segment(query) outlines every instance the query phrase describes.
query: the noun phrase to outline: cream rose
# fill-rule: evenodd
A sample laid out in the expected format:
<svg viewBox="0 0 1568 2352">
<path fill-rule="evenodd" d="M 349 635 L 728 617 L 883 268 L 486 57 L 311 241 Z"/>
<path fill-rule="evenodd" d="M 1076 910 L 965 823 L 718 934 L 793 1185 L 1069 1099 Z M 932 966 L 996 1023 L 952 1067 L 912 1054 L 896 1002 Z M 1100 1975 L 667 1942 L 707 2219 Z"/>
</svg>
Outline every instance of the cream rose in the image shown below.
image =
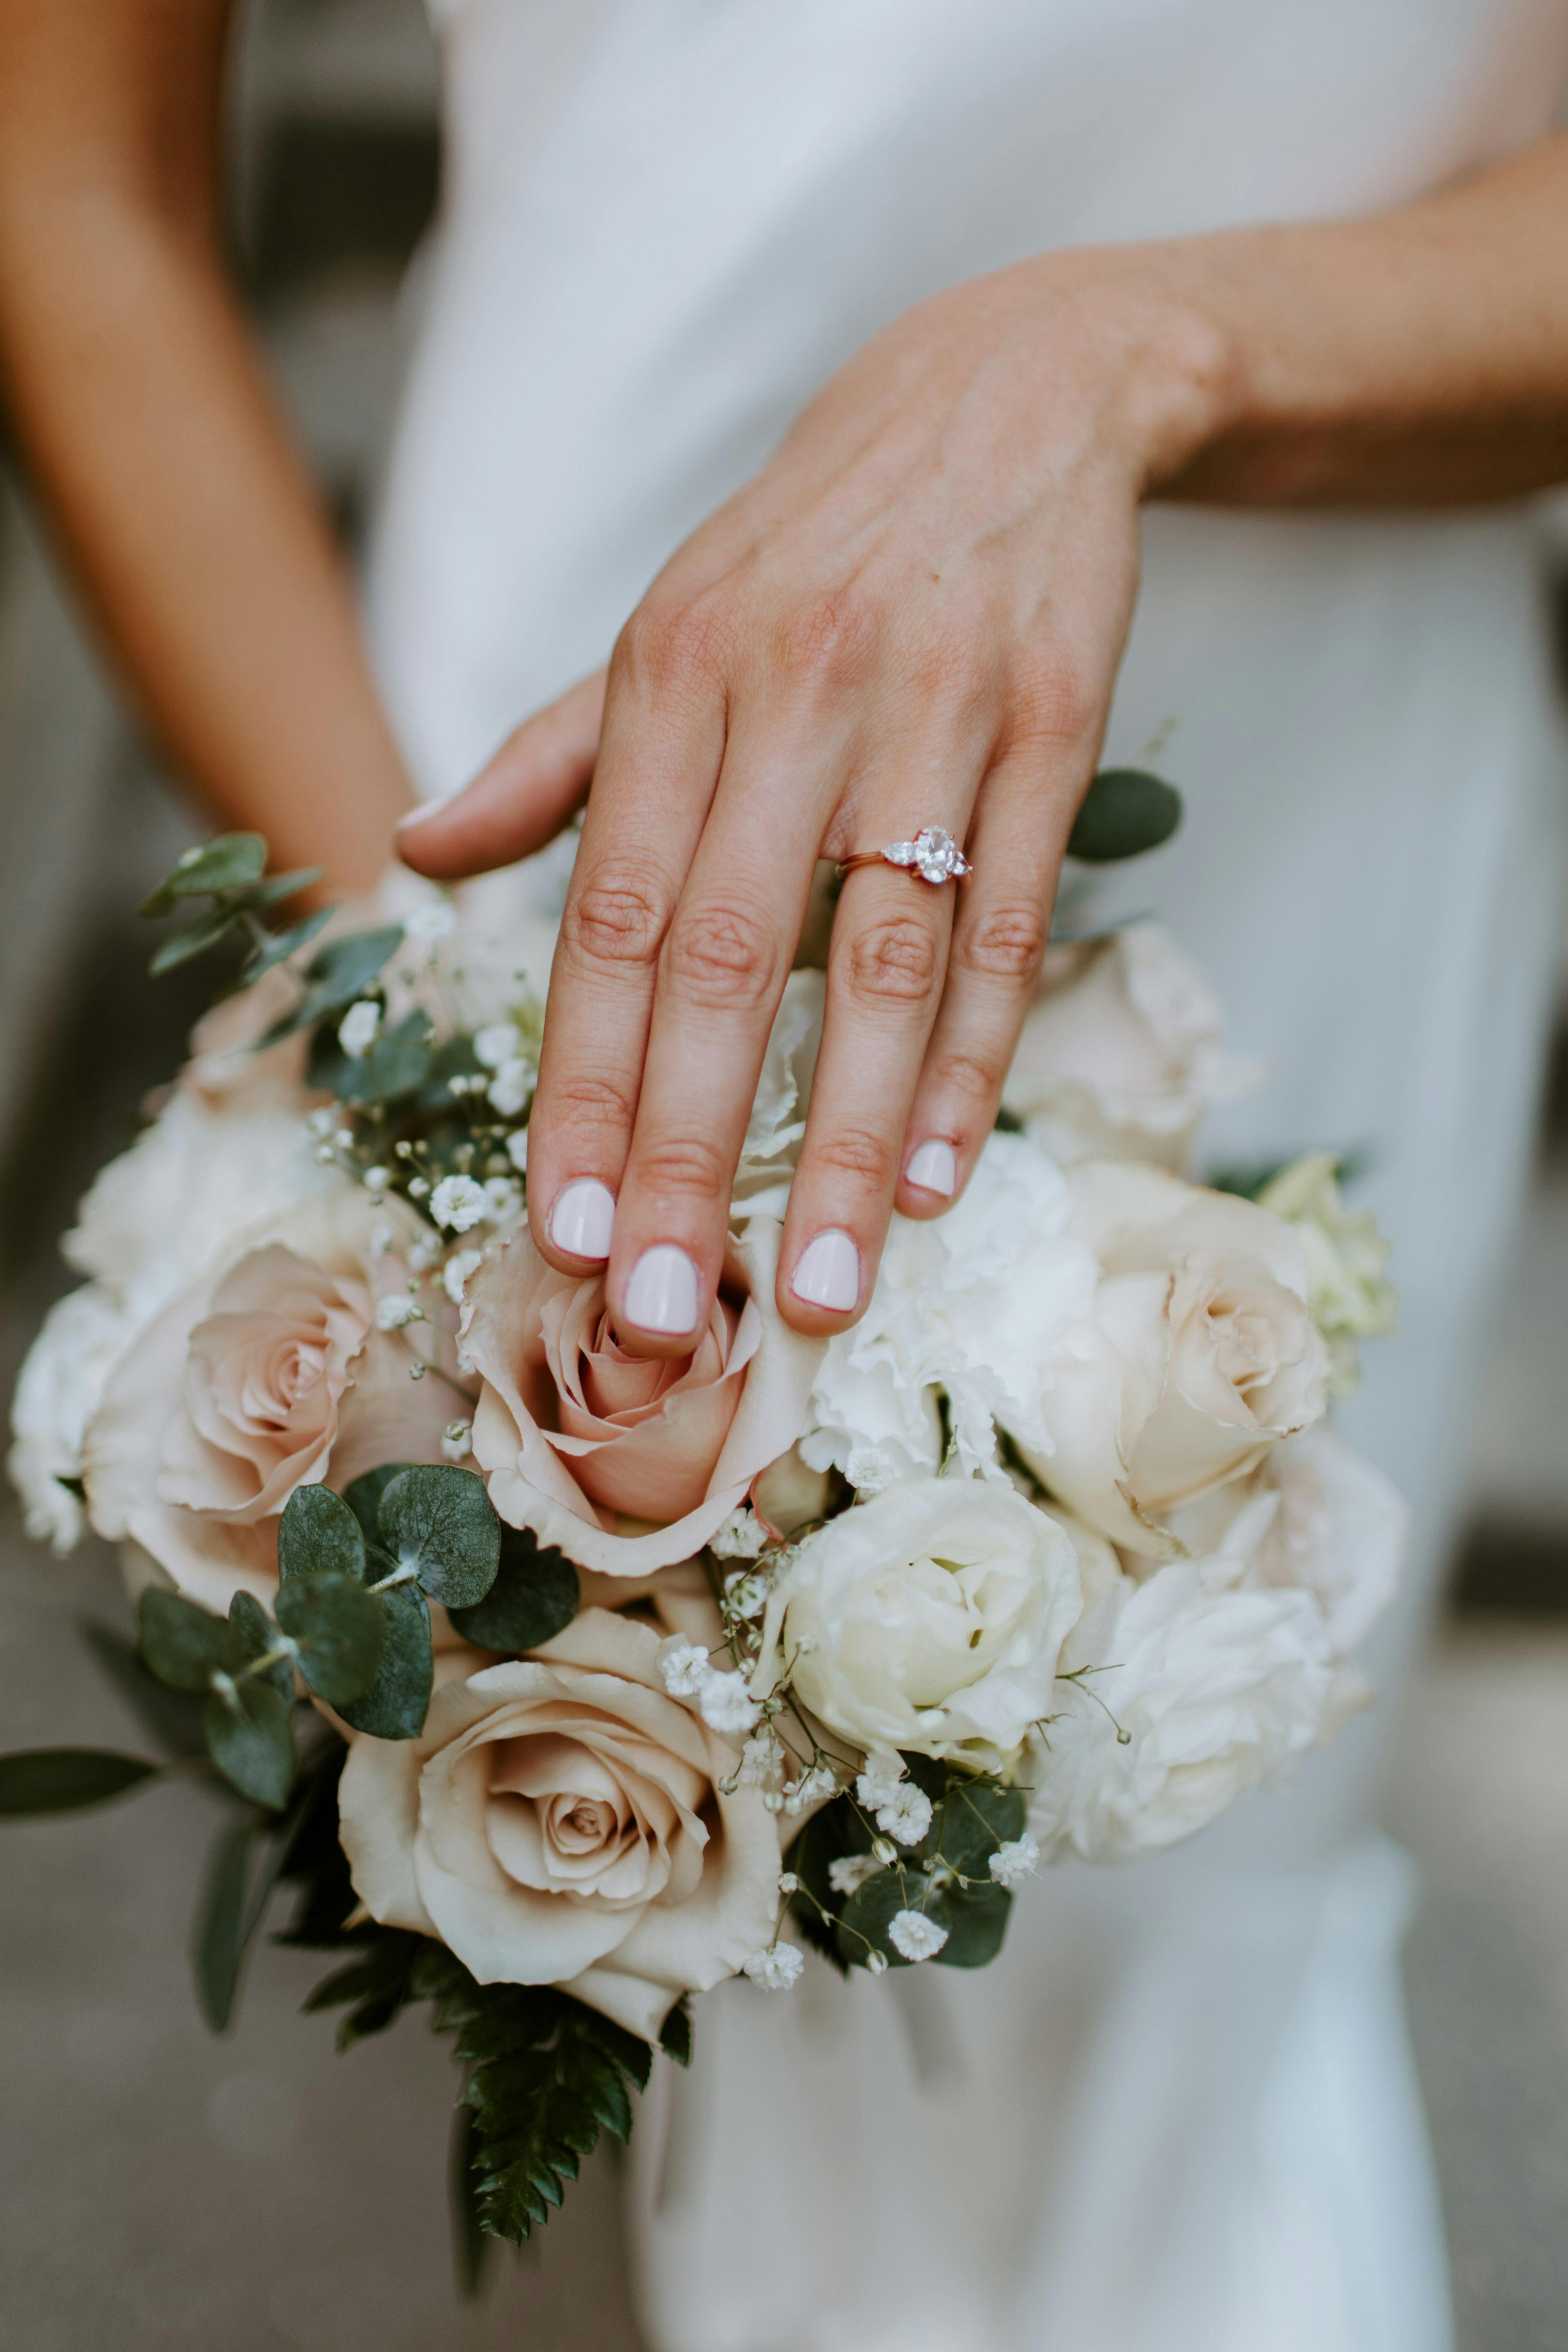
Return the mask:
<svg viewBox="0 0 1568 2352">
<path fill-rule="evenodd" d="M 341 1832 L 356 1890 L 377 1920 L 438 1937 L 480 1981 L 558 1985 L 637 2034 L 653 2037 L 675 1999 L 728 1977 L 773 1937 L 779 1860 L 778 1832 L 756 1789 L 722 1795 L 718 1784 L 735 1771 L 739 1751 L 663 1689 L 657 1663 L 661 1635 L 651 1627 L 591 1607 L 532 1658 L 484 1667 L 476 1652 L 447 1655 L 423 1734 L 408 1743 L 354 1738 L 341 1784 Z"/>
<path fill-rule="evenodd" d="M 1131 1552 L 1167 1557 L 1182 1548 L 1163 1521 L 1183 1504 L 1253 1468 L 1274 1444 L 1321 1418 L 1326 1403 L 1327 1354 L 1307 1307 L 1307 1271 L 1299 1242 L 1288 1225 L 1250 1202 L 1192 1186 L 1150 1167 L 1088 1160 L 1068 1171 L 1075 1230 L 1103 1270 L 1091 1314 L 1045 1372 L 1036 1414 L 1047 1443 L 1021 1428 L 1014 1432 L 1034 1474 L 1087 1522 Z"/>
<path fill-rule="evenodd" d="M 1032 1742 L 1027 1759 L 1031 1828 L 1048 1855 L 1106 1862 L 1132 1859 L 1178 1842 L 1205 1826 L 1248 1790 L 1285 1776 L 1323 1735 L 1337 1700 L 1338 1682 L 1323 1613 L 1305 1591 L 1213 1590 L 1202 1562 L 1165 1564 L 1141 1584 L 1123 1577 L 1086 1612 L 1065 1645 L 1058 1696 L 1047 1738 Z"/>
<path fill-rule="evenodd" d="M 208 1276 L 184 1291 L 126 1347 L 84 1434 L 83 1468 L 90 1522 L 101 1536 L 139 1544 L 183 1591 L 222 1611 L 237 1588 L 268 1601 L 275 1591 L 277 1520 L 297 1486 L 328 1481 L 339 1490 L 362 1472 L 387 1461 L 440 1461 L 443 1429 L 469 1410 L 467 1399 L 433 1359 L 452 1365 L 452 1340 L 432 1321 L 383 1332 L 374 1322 L 378 1294 L 405 1290 L 406 1265 L 397 1247 L 376 1254 L 374 1228 L 388 1224 L 406 1246 L 417 1227 L 394 1202 L 376 1211 L 359 1190 L 341 1183 L 231 1245 Z M 429 1366 L 419 1381 L 410 1377 L 418 1360 Z"/>
<path fill-rule="evenodd" d="M 1105 938 L 1049 948 L 1005 1087 L 1004 1107 L 1023 1122 L 1031 1141 L 1064 1166 L 1085 1156 L 1128 1158 L 1158 1163 L 1178 1173 L 1186 1167 L 1205 1109 L 1240 1097 L 1266 1075 L 1266 1064 L 1226 1048 L 1221 1006 L 1205 979 L 1160 925 L 1146 921 L 1128 925 Z"/>
<path fill-rule="evenodd" d="M 836 1518 L 805 1543 L 769 1599 L 756 1693 L 763 1696 L 787 1668 L 799 1701 L 827 1728 L 864 1749 L 912 1751 L 997 1769 L 1014 1759 L 1031 1726 L 1049 1715 L 1058 1653 L 1083 1604 L 1077 1550 L 1065 1528 L 1002 1480 L 910 1477 Z"/>
<path fill-rule="evenodd" d="M 778 1316 L 773 1294 L 780 1227 L 771 1217 L 757 1215 L 731 1248 L 714 1312 L 690 1356 L 657 1363 L 633 1359 L 618 1347 L 607 1319 L 603 1276 L 577 1281 L 547 1266 L 524 1227 L 490 1253 L 468 1283 L 462 1345 L 482 1382 L 472 1446 L 499 1513 L 512 1525 L 528 1527 L 585 1569 L 637 1578 L 692 1556 L 735 1509 L 758 1473 L 794 1445 L 823 1345 L 791 1332 Z"/>
</svg>

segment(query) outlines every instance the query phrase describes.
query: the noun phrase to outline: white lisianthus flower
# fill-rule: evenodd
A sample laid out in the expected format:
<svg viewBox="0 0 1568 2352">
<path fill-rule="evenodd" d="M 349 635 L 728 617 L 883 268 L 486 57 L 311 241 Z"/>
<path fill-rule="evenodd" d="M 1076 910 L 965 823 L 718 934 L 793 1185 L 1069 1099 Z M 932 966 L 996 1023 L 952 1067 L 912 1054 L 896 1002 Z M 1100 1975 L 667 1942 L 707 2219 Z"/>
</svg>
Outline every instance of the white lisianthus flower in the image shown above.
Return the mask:
<svg viewBox="0 0 1568 2352">
<path fill-rule="evenodd" d="M 1257 1196 L 1258 1203 L 1291 1224 L 1306 1258 L 1309 1307 L 1331 1350 L 1331 1392 L 1342 1398 L 1354 1392 L 1360 1374 L 1358 1342 L 1364 1338 L 1391 1336 L 1397 1323 L 1397 1296 L 1385 1273 L 1391 1251 L 1370 1209 L 1347 1209 L 1339 1192 L 1336 1158 L 1327 1152 L 1308 1153 L 1282 1171 Z"/>
<path fill-rule="evenodd" d="M 1082 1605 L 1075 1547 L 1062 1527 L 1001 1480 L 910 1478 L 842 1515 L 804 1543 L 770 1596 L 753 1696 L 763 1696 L 787 1674 L 800 1702 L 831 1729 L 866 1751 L 914 1751 L 997 1769 L 1014 1759 L 1031 1725 L 1050 1712 L 1058 1654 Z"/>
<path fill-rule="evenodd" d="M 1335 1665 L 1321 1611 L 1307 1591 L 1207 1590 L 1203 1563 L 1182 1561 L 1163 1566 L 1140 1585 L 1126 1578 L 1086 1613 L 1066 1646 L 1062 1671 L 1079 1679 L 1059 1681 L 1047 1727 L 1031 1745 L 1026 1769 L 1031 1828 L 1044 1853 L 1054 1860 L 1073 1853 L 1095 1862 L 1125 1860 L 1173 1844 L 1206 1825 L 1248 1790 L 1288 1775 L 1322 1734 L 1338 1697 Z"/>
<path fill-rule="evenodd" d="M 1063 1166 L 1086 1156 L 1135 1159 L 1184 1171 L 1205 1110 L 1248 1093 L 1267 1073 L 1267 1064 L 1226 1048 L 1222 1007 L 1205 979 L 1160 924 L 1143 921 L 1126 925 L 1109 937 L 1049 948 L 1004 1089 L 1004 1107 L 1022 1121 L 1030 1141 Z"/>
<path fill-rule="evenodd" d="M 995 1421 L 1043 1452 L 1049 1442 L 1037 1405 L 1044 1370 L 1092 1309 L 1098 1270 L 1089 1250 L 1071 1231 L 1072 1203 L 1062 1176 L 1020 1139 L 998 1135 L 987 1140 L 964 1194 L 941 1220 L 919 1223 L 894 1216 L 870 1303 L 859 1324 L 829 1341 L 813 1388 L 808 1426 L 797 1450 L 812 1470 L 837 1467 L 862 1492 L 873 1491 L 915 1471 L 935 1471 L 942 1460 L 942 1435 L 934 1391 L 945 1390 L 960 1465 L 997 1475 Z"/>
<path fill-rule="evenodd" d="M 1065 1348 L 1058 1344 L 1041 1370 L 1031 1430 L 1001 1417 L 1032 1471 L 1081 1518 L 1126 1549 L 1158 1559 L 1181 1549 L 1165 1522 L 1182 1505 L 1252 1469 L 1277 1442 L 1321 1419 L 1326 1404 L 1328 1352 L 1307 1308 L 1307 1269 L 1297 1235 L 1281 1221 L 1248 1201 L 1189 1185 L 1153 1168 L 1105 1160 L 1080 1162 L 1068 1172 L 1077 1237 L 1094 1253 L 1103 1271 L 1090 1313 Z"/>
</svg>

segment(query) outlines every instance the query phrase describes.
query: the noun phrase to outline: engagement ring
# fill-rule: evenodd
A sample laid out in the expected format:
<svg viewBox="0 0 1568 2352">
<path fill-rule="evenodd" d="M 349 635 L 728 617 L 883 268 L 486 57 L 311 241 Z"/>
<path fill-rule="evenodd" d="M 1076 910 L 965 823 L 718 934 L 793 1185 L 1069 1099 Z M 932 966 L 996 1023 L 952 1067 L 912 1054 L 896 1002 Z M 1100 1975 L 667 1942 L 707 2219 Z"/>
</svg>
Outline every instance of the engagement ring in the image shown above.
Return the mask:
<svg viewBox="0 0 1568 2352">
<path fill-rule="evenodd" d="M 911 840 L 896 842 L 879 850 L 853 853 L 837 864 L 840 877 L 856 866 L 880 862 L 910 869 L 933 887 L 962 879 L 973 870 L 952 835 L 942 826 L 927 825 Z"/>
</svg>

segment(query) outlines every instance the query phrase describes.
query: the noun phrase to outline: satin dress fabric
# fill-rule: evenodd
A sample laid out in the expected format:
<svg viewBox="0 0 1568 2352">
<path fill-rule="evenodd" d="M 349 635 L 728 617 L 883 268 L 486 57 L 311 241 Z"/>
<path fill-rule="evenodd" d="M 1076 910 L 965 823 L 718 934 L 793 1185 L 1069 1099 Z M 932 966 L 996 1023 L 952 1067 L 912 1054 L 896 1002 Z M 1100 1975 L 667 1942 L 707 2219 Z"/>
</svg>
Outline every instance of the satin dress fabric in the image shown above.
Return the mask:
<svg viewBox="0 0 1568 2352">
<path fill-rule="evenodd" d="M 1424 1630 L 1460 1494 L 1487 1310 L 1520 1198 L 1552 978 L 1563 753 L 1531 512 L 1278 516 L 1152 508 L 1144 520 L 1144 579 L 1105 753 L 1128 761 L 1163 728 L 1162 765 L 1186 791 L 1187 821 L 1171 845 L 1102 886 L 1104 912 L 1157 911 L 1214 978 L 1238 1044 L 1271 1055 L 1273 1082 L 1215 1122 L 1215 1160 L 1263 1160 L 1317 1145 L 1365 1154 L 1364 1192 L 1394 1238 L 1403 1319 L 1341 1423 L 1410 1496 L 1415 1523 L 1405 1595 L 1370 1647 L 1384 1701 L 1285 1790 L 1259 1794 L 1185 1848 L 1131 1868 L 1053 1870 L 1024 1890 L 1001 1962 L 973 1979 L 934 1966 L 845 1986 L 815 1964 L 787 1999 L 739 1981 L 701 2000 L 690 2074 L 661 2065 L 635 2136 L 629 2198 L 638 2313 L 652 2352 L 1439 2352 L 1451 2343 L 1438 2207 L 1401 2008 L 1397 1951 L 1415 1894 L 1409 1863 L 1370 1826 L 1401 1678 Z M 447 184 L 440 223 L 409 290 L 416 351 L 374 541 L 366 607 L 384 694 L 423 791 L 454 790 L 523 714 L 601 662 L 644 586 L 687 532 L 763 461 L 805 399 L 879 326 L 931 289 L 1050 247 L 1346 214 L 1405 200 L 1550 129 L 1568 82 L 1568 0 L 447 0 L 437 16 L 446 62 Z"/>
</svg>

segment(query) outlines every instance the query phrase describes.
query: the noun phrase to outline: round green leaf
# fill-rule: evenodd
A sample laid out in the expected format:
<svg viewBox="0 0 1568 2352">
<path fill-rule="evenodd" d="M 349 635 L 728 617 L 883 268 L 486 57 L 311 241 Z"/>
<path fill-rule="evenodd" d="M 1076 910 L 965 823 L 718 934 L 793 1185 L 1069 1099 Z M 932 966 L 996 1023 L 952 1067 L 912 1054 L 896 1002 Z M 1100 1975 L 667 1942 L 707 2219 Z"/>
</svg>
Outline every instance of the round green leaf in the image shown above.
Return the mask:
<svg viewBox="0 0 1568 2352">
<path fill-rule="evenodd" d="M 342 1498 L 354 1515 L 367 1545 L 378 1545 L 380 1540 L 378 1517 L 381 1499 L 388 1486 L 413 1465 L 400 1461 L 378 1466 L 355 1478 L 345 1489 Z M 372 1576 L 366 1580 L 375 1582 L 377 1577 Z"/>
<path fill-rule="evenodd" d="M 108 1801 L 156 1775 L 159 1766 L 107 1750 L 58 1748 L 24 1751 L 0 1757 L 0 1816 L 13 1817 L 68 1811 Z"/>
<path fill-rule="evenodd" d="M 216 911 L 184 926 L 163 941 L 149 962 L 150 975 L 158 977 L 204 953 L 220 940 L 240 920 L 237 909 L 220 907 Z"/>
<path fill-rule="evenodd" d="M 233 1671 L 245 1661 L 239 1639 L 224 1620 L 214 1616 L 182 1595 L 150 1587 L 142 1594 L 138 1609 L 142 1654 L 152 1670 L 174 1687 L 188 1691 L 205 1691 L 215 1671 Z"/>
<path fill-rule="evenodd" d="M 264 1655 L 278 1645 L 277 1631 L 258 1602 L 247 1592 L 242 1591 L 232 1596 L 228 1622 L 238 1640 L 247 1664 Z M 285 1700 L 292 1704 L 295 1685 L 288 1660 L 276 1658 L 265 1671 L 265 1677 Z"/>
<path fill-rule="evenodd" d="M 922 1910 L 939 1925 L 948 1925 L 946 1910 L 940 1898 L 930 1895 L 926 1876 L 907 1867 L 890 1866 L 866 1882 L 845 1904 L 839 1918 L 837 1938 L 840 1956 L 849 1964 L 865 1967 L 868 1945 L 880 1951 L 892 1967 L 910 1966 L 889 1939 L 888 1927 L 894 1916 L 904 1910 Z"/>
<path fill-rule="evenodd" d="M 232 1694 L 214 1691 L 204 1710 L 204 1728 L 208 1752 L 218 1769 L 241 1796 L 266 1809 L 279 1811 L 286 1804 L 293 1779 L 294 1760 L 289 1706 L 268 1681 L 254 1678 L 235 1684 Z"/>
<path fill-rule="evenodd" d="M 930 1863 L 939 1855 L 954 1874 L 969 1878 L 987 1879 L 990 1857 L 1004 1843 L 1022 1836 L 1026 1825 L 1026 1807 L 1021 1790 L 1002 1788 L 951 1774 L 921 1850 L 921 1859 Z"/>
<path fill-rule="evenodd" d="M 1013 1899 L 1008 1890 L 994 1885 L 966 1891 L 952 1887 L 928 1907 L 948 1931 L 948 1940 L 933 1958 L 938 1965 L 973 1969 L 985 1966 L 997 1956 L 1004 1940 Z"/>
<path fill-rule="evenodd" d="M 345 1721 L 355 1729 L 383 1739 L 416 1738 L 424 1727 L 433 1685 L 433 1659 L 428 1605 L 416 1584 L 403 1584 L 375 1598 L 384 1616 L 384 1646 L 379 1672 L 360 1698 L 339 1708 Z"/>
<path fill-rule="evenodd" d="M 234 833 L 216 837 L 184 853 L 172 872 L 138 909 L 142 916 L 153 917 L 167 913 L 182 898 L 244 888 L 258 881 L 265 871 L 268 846 L 263 835 L 252 833 Z"/>
<path fill-rule="evenodd" d="M 1113 862 L 1141 855 L 1160 845 L 1173 835 L 1181 822 L 1183 807 L 1181 793 L 1160 778 L 1136 769 L 1112 769 L 1100 772 L 1092 781 L 1069 835 L 1068 854 L 1084 862 Z"/>
<path fill-rule="evenodd" d="M 249 985 L 273 966 L 285 961 L 315 937 L 330 919 L 336 908 L 322 906 L 280 933 L 274 934 L 265 944 L 259 945 L 245 965 L 242 975 L 243 984 Z"/>
<path fill-rule="evenodd" d="M 559 1549 L 541 1547 L 533 1531 L 501 1525 L 499 1570 L 490 1590 L 477 1604 L 449 1612 L 455 1630 L 479 1647 L 506 1652 L 521 1652 L 536 1648 L 572 1623 L 580 1603 L 580 1583 L 575 1567 Z"/>
<path fill-rule="evenodd" d="M 296 1642 L 299 1668 L 311 1690 L 332 1706 L 343 1705 L 365 1693 L 378 1671 L 384 1645 L 384 1619 L 379 1601 L 353 1578 L 330 1571 L 300 1577 L 280 1586 L 277 1603 L 279 1626 Z"/>
<path fill-rule="evenodd" d="M 390 1483 L 382 1496 L 378 1516 L 381 1546 L 401 1566 L 414 1569 L 426 1594 L 449 1607 L 468 1608 L 483 1599 L 496 1580 L 500 1561 L 500 1523 L 481 1480 L 475 1473 L 455 1468 L 416 1465 Z"/>
<path fill-rule="evenodd" d="M 279 1528 L 278 1557 L 279 1579 L 284 1582 L 309 1575 L 333 1573 L 363 1582 L 365 1572 L 364 1539 L 358 1517 L 349 1504 L 321 1485 L 297 1486 L 283 1511 Z"/>
</svg>

